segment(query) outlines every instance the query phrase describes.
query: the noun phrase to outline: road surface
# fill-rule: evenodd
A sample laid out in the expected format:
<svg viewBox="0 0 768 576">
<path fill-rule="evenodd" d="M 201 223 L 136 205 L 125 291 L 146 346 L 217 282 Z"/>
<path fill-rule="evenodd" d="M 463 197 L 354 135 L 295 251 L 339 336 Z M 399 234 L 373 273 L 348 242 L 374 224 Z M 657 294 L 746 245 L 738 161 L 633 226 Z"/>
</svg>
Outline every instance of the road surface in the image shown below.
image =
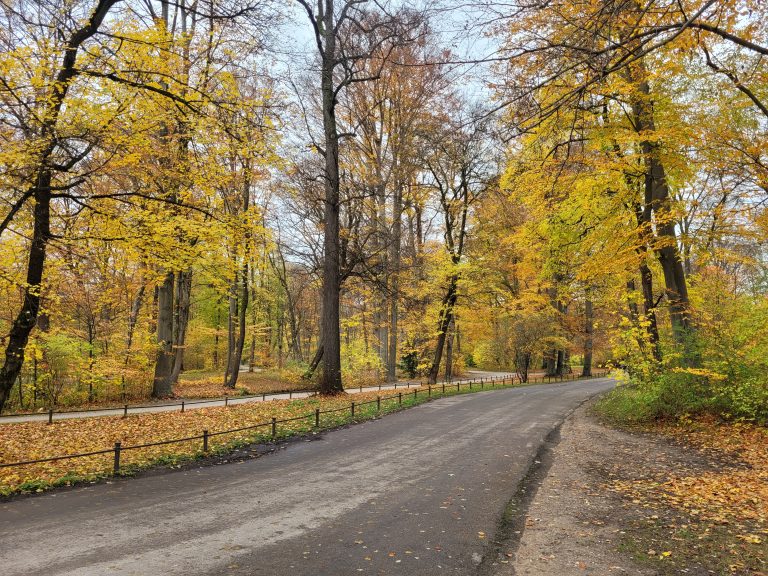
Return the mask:
<svg viewBox="0 0 768 576">
<path fill-rule="evenodd" d="M 490 549 L 502 512 L 548 433 L 580 402 L 613 386 L 612 380 L 598 379 L 484 392 L 444 398 L 370 422 L 318 435 L 315 439 L 289 442 L 273 454 L 239 463 L 151 473 L 144 476 L 0 503 L 0 564 L 4 576 L 203 575 L 391 575 L 473 574 Z"/>
</svg>

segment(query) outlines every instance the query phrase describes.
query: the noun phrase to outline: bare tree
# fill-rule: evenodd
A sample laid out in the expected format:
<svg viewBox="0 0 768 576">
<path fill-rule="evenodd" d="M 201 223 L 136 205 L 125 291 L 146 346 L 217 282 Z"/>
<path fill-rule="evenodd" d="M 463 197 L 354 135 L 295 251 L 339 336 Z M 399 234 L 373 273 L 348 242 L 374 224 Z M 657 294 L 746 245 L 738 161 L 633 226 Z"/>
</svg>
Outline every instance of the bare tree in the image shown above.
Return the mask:
<svg viewBox="0 0 768 576">
<path fill-rule="evenodd" d="M 320 63 L 320 98 L 323 122 L 323 140 L 316 145 L 324 159 L 322 314 L 321 331 L 323 371 L 320 381 L 320 391 L 325 394 L 342 393 L 340 325 L 340 294 L 342 282 L 342 243 L 340 235 L 340 210 L 341 206 L 339 160 L 339 146 L 340 136 L 336 112 L 340 92 L 353 83 L 371 81 L 378 77 L 380 70 L 371 71 L 366 64 L 373 54 L 385 47 L 408 41 L 408 27 L 401 14 L 390 14 L 382 4 L 376 4 L 376 14 L 365 9 L 368 3 L 364 0 L 346 0 L 339 4 L 334 0 L 319 0 L 316 4 L 305 0 L 297 0 L 305 11 L 311 25 Z"/>
</svg>

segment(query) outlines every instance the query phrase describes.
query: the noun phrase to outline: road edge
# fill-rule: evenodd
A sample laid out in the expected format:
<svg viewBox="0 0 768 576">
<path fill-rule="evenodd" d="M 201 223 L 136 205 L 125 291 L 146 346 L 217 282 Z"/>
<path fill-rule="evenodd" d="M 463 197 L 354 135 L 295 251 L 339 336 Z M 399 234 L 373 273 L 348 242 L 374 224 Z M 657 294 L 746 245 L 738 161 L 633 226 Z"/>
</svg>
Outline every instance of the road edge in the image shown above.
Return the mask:
<svg viewBox="0 0 768 576">
<path fill-rule="evenodd" d="M 477 569 L 478 576 L 492 576 L 500 563 L 512 569 L 511 574 L 515 574 L 512 562 L 519 548 L 525 529 L 526 516 L 539 490 L 547 476 L 555 460 L 554 449 L 562 442 L 561 431 L 564 424 L 583 406 L 606 392 L 598 392 L 589 396 L 567 412 L 546 436 L 529 462 L 525 474 L 518 483 L 513 494 L 507 503 L 498 521 L 494 535 L 489 547 Z"/>
</svg>

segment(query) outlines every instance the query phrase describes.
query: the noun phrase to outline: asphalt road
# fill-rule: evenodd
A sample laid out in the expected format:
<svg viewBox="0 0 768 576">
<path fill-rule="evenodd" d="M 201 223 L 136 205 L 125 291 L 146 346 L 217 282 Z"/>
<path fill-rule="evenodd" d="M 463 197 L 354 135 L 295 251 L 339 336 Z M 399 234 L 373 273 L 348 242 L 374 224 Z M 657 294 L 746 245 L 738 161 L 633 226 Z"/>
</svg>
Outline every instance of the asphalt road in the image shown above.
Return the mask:
<svg viewBox="0 0 768 576">
<path fill-rule="evenodd" d="M 0 570 L 4 576 L 23 575 L 299 575 L 396 574 L 401 575 L 472 574 L 489 551 L 501 514 L 547 434 L 580 402 L 613 386 L 612 380 L 602 379 L 476 393 L 442 399 L 374 421 L 319 435 L 315 439 L 291 442 L 273 454 L 244 462 L 170 471 L 6 502 L 0 505 Z"/>
</svg>

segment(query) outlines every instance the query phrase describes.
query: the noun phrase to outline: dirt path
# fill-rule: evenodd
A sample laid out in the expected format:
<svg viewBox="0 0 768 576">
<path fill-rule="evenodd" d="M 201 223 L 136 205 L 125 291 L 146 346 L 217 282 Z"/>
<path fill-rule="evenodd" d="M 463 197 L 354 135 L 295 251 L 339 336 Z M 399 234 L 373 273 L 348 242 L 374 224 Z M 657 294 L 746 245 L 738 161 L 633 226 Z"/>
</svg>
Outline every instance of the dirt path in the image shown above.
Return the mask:
<svg viewBox="0 0 768 576">
<path fill-rule="evenodd" d="M 491 573 L 497 576 L 576 576 L 635 575 L 642 576 L 680 574 L 701 576 L 715 574 L 756 574 L 751 571 L 735 571 L 728 567 L 727 554 L 721 554 L 716 542 L 707 543 L 695 538 L 685 541 L 679 528 L 690 520 L 677 511 L 653 509 L 610 488 L 614 482 L 663 477 L 671 471 L 683 469 L 702 472 L 727 465 L 713 460 L 712 456 L 657 435 L 625 432 L 602 426 L 590 413 L 592 402 L 579 408 L 564 423 L 558 434 L 537 457 L 537 467 L 532 470 L 508 509 L 507 542 L 502 542 Z"/>
</svg>

